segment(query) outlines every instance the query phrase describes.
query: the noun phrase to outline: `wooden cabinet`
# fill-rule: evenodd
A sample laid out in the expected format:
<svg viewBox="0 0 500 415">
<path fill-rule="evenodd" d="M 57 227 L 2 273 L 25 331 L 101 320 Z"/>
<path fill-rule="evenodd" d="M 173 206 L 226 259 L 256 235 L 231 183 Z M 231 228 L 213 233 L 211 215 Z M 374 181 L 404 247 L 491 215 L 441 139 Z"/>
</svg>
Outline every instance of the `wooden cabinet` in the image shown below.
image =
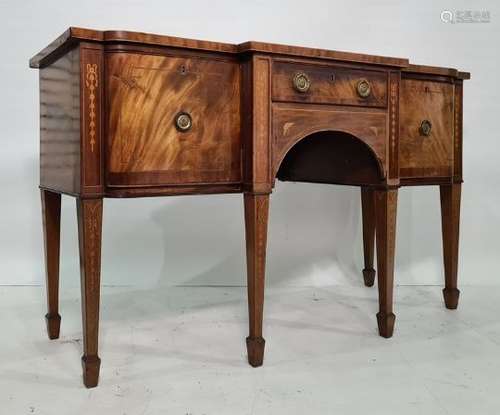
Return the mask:
<svg viewBox="0 0 500 415">
<path fill-rule="evenodd" d="M 396 317 L 393 311 L 394 261 L 398 187 L 408 185 L 440 185 L 445 284 L 443 295 L 446 308 L 456 309 L 460 292 L 457 287 L 458 241 L 462 171 L 462 83 L 470 74 L 453 69 L 411 65 L 407 59 L 253 42 L 236 45 L 133 32 L 71 28 L 30 60 L 30 66 L 40 69 L 40 175 L 48 299 L 47 328 L 50 339 L 58 338 L 61 319 L 58 307 L 59 255 L 61 192 L 76 197 L 81 269 L 83 333 L 83 376 L 86 387 L 97 386 L 100 364 L 98 348 L 100 270 L 103 199 L 110 197 L 136 197 L 235 192 L 244 193 L 249 323 L 249 335 L 246 340 L 249 364 L 260 367 L 264 359 L 263 314 L 267 229 L 270 198 L 276 179 L 284 180 L 361 186 L 364 257 L 363 277 L 367 286 L 375 284 L 374 245 L 376 239 L 379 309 L 377 320 L 380 336 L 392 337 Z"/>
<path fill-rule="evenodd" d="M 107 144 L 106 182 L 107 186 L 145 186 L 167 184 L 226 183 L 241 182 L 240 97 L 240 74 L 238 62 L 197 57 L 185 57 L 113 52 L 106 55 Z M 183 129 L 176 124 L 180 117 L 184 117 L 186 124 Z"/>
</svg>

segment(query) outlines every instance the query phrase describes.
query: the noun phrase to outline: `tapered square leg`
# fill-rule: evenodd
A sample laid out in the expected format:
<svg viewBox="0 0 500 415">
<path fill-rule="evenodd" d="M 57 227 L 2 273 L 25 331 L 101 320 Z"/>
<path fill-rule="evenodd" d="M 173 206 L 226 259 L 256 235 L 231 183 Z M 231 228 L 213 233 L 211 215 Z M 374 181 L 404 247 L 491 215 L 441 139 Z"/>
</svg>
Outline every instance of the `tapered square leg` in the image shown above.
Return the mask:
<svg viewBox="0 0 500 415">
<path fill-rule="evenodd" d="M 393 311 L 394 260 L 395 250 L 397 199 L 398 189 L 376 189 L 375 194 L 376 228 L 377 254 L 378 280 L 379 300 L 379 311 L 377 315 L 378 325 L 380 336 L 387 338 L 392 337 L 393 333 L 395 318 Z"/>
<path fill-rule="evenodd" d="M 99 306 L 100 300 L 100 275 L 101 255 L 102 199 L 77 199 L 77 207 L 79 242 L 81 278 L 82 311 L 83 337 L 84 348 L 82 360 L 84 385 L 89 388 L 97 386 L 99 377 L 100 359 L 98 355 Z"/>
<path fill-rule="evenodd" d="M 364 263 L 363 276 L 365 285 L 369 287 L 373 286 L 375 278 L 374 259 L 375 227 L 375 209 L 374 190 L 364 187 L 361 190 L 362 219 L 363 237 Z"/>
<path fill-rule="evenodd" d="M 43 228 L 46 275 L 47 307 L 47 313 L 45 317 L 48 336 L 51 340 L 59 338 L 61 318 L 59 314 L 58 304 L 59 300 L 59 274 L 60 252 L 60 225 L 61 203 L 61 195 L 56 193 L 41 189 L 41 197 Z"/>
<path fill-rule="evenodd" d="M 457 287 L 458 254 L 459 248 L 459 230 L 460 214 L 461 192 L 461 183 L 453 183 L 455 184 L 444 185 L 440 185 L 441 212 L 442 224 L 443 256 L 444 261 L 445 287 L 443 291 L 444 300 L 446 308 L 451 309 L 457 309 L 460 292 Z"/>
<path fill-rule="evenodd" d="M 261 366 L 263 362 L 265 342 L 262 335 L 264 294 L 265 278 L 265 267 L 269 202 L 269 194 L 244 194 L 245 223 L 247 266 L 248 303 L 249 313 L 249 335 L 246 340 L 247 346 L 248 360 L 250 365 L 256 367 Z"/>
</svg>

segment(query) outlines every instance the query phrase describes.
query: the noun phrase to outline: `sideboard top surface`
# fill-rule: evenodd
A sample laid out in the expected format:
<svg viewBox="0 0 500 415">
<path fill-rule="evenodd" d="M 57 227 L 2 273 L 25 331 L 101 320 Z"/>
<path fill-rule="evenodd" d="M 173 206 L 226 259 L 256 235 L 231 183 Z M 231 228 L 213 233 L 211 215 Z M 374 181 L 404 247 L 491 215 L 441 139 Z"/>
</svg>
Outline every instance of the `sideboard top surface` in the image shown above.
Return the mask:
<svg viewBox="0 0 500 415">
<path fill-rule="evenodd" d="M 230 54 L 261 53 L 301 57 L 377 65 L 401 68 L 405 71 L 448 76 L 463 79 L 469 79 L 470 75 L 466 72 L 460 72 L 452 68 L 442 68 L 419 65 L 411 65 L 407 58 L 398 58 L 312 48 L 251 41 L 238 44 L 234 44 L 182 38 L 170 36 L 128 31 L 114 30 L 103 31 L 74 27 L 70 27 L 60 36 L 30 59 L 30 68 L 40 68 L 48 65 L 79 42 L 120 43 L 126 43 L 179 48 Z"/>
</svg>

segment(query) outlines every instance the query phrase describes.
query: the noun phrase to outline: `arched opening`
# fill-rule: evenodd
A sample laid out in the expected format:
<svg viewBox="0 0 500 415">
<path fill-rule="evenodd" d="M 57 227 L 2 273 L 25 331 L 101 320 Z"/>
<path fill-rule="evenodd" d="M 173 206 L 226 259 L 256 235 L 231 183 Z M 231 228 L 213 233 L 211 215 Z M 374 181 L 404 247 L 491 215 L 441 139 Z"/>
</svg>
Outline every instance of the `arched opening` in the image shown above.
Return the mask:
<svg viewBox="0 0 500 415">
<path fill-rule="evenodd" d="M 373 185 L 378 184 L 382 181 L 384 176 L 382 166 L 371 148 L 361 140 L 351 134 L 339 131 L 322 131 L 307 136 L 296 143 L 286 154 L 279 167 L 276 177 L 282 181 L 289 181 L 336 184 L 365 185 Z"/>
</svg>

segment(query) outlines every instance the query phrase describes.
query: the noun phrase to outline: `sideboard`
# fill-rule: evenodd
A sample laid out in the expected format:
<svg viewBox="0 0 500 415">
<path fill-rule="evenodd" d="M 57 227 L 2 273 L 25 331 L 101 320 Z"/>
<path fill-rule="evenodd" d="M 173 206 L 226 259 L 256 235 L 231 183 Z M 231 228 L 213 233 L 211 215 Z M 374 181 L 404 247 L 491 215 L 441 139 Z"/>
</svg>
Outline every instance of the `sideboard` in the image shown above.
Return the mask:
<svg viewBox="0 0 500 415">
<path fill-rule="evenodd" d="M 246 340 L 249 364 L 255 367 L 262 365 L 265 343 L 262 330 L 266 247 L 269 201 L 276 180 L 351 185 L 361 187 L 364 257 L 363 282 L 370 287 L 375 282 L 374 247 L 376 239 L 379 310 L 376 316 L 380 335 L 389 339 L 394 329 L 393 294 L 397 196 L 400 186 L 431 185 L 440 186 L 444 267 L 444 304 L 454 310 L 458 304 L 457 271 L 462 168 L 462 83 L 471 75 L 454 69 L 411 64 L 405 59 L 248 41 L 238 45 L 124 31 L 101 31 L 72 27 L 30 60 L 30 67 L 39 69 L 40 107 L 40 181 L 45 251 L 48 312 L 45 316 L 49 338 L 58 339 L 61 319 L 58 304 L 61 194 L 76 197 L 80 253 L 83 329 L 83 377 L 86 387 L 97 386 L 101 360 L 98 355 L 102 210 L 104 198 L 117 198 L 225 193 L 243 193 L 246 239 L 249 324 L 249 335 Z"/>
</svg>

